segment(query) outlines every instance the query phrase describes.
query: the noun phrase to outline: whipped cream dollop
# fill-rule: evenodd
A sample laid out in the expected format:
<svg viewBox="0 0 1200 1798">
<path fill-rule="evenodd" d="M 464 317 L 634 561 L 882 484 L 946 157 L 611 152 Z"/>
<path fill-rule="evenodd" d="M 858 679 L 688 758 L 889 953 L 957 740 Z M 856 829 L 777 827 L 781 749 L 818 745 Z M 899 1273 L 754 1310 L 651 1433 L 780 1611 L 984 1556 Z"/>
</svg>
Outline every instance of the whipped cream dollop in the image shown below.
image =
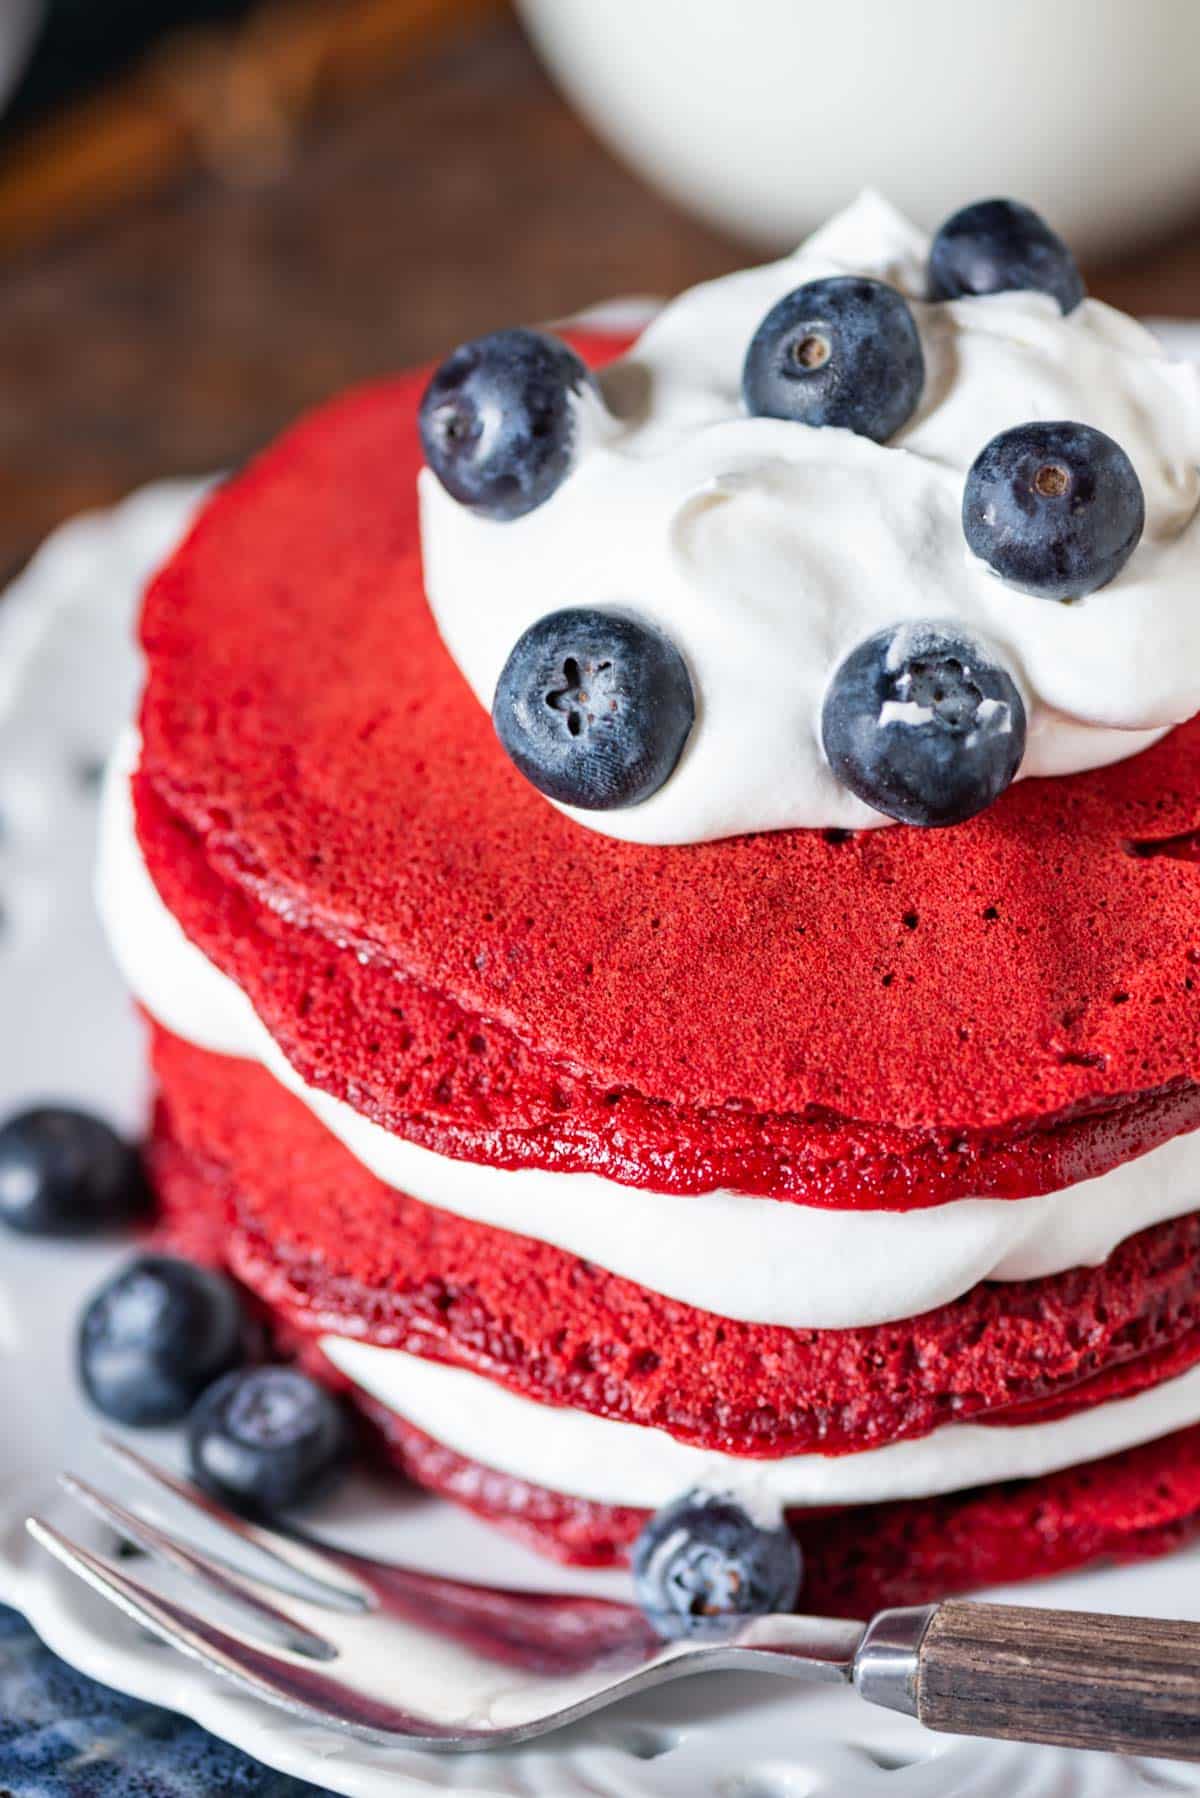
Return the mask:
<svg viewBox="0 0 1200 1798">
<path fill-rule="evenodd" d="M 665 632 L 684 658 L 695 690 L 696 720 L 675 773 L 643 804 L 601 813 L 562 807 L 587 827 L 627 841 L 672 844 L 788 827 L 867 827 L 891 822 L 835 781 L 820 746 L 820 712 L 830 677 L 847 654 L 871 634 L 910 619 L 942 620 L 977 638 L 1012 672 L 1030 722 L 1021 776 L 1055 776 L 1123 760 L 1200 710 L 1200 526 L 1200 370 L 1168 358 L 1148 330 L 1090 298 L 1065 317 L 1049 296 L 1025 290 L 933 304 L 923 301 L 929 238 L 869 192 L 786 259 L 693 288 L 663 310 L 628 354 L 597 377 L 601 394 L 577 398 L 575 466 L 546 504 L 512 523 L 480 518 L 452 499 L 427 469 L 419 479 L 427 596 L 447 647 L 485 708 L 514 643 L 536 619 L 565 606 L 634 613 Z M 1067 605 L 1009 587 L 969 552 L 960 522 L 964 479 L 980 450 L 998 432 L 1025 421 L 1066 419 L 1093 425 L 1115 439 L 1130 457 L 1145 492 L 1146 526 L 1140 545 L 1115 581 Z M 917 411 L 885 445 L 847 431 L 747 415 L 740 390 L 743 360 L 757 325 L 782 295 L 819 276 L 870 274 L 907 295 L 921 337 L 927 376 Z"/>
<path fill-rule="evenodd" d="M 1020 1201 L 968 1198 L 909 1212 L 837 1211 L 726 1190 L 682 1196 L 627 1187 L 598 1175 L 496 1167 L 444 1157 L 387 1131 L 344 1102 L 304 1081 L 272 1038 L 243 991 L 190 941 L 157 892 L 136 841 L 128 779 L 137 757 L 137 734 L 129 731 L 111 766 L 103 803 L 97 896 L 108 937 L 127 982 L 146 1010 L 174 1034 L 202 1049 L 255 1061 L 304 1104 L 359 1162 L 386 1185 L 457 1215 L 554 1245 L 660 1294 L 720 1316 L 753 1323 L 824 1329 L 863 1327 L 916 1315 L 956 1299 L 982 1280 L 1020 1281 L 1105 1262 L 1117 1244 L 1137 1231 L 1195 1210 L 1200 1189 L 1200 1132 L 1184 1135 L 1080 1185 Z"/>
</svg>

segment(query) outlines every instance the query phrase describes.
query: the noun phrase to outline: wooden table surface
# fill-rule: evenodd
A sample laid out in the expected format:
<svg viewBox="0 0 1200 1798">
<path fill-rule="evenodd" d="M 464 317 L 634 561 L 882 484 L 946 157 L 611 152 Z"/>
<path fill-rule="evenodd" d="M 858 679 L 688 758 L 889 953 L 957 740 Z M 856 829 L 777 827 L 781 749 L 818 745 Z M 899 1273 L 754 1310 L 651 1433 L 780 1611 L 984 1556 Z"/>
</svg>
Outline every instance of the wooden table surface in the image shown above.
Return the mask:
<svg viewBox="0 0 1200 1798">
<path fill-rule="evenodd" d="M 351 382 L 434 354 L 461 338 L 498 324 L 553 317 L 614 293 L 669 293 L 747 260 L 747 248 L 683 215 L 612 158 L 557 96 L 513 25 L 501 21 L 411 66 L 354 104 L 315 119 L 299 137 L 284 171 L 268 185 L 237 187 L 200 172 L 0 265 L 0 577 L 13 572 L 48 528 L 78 509 L 110 502 L 146 479 L 236 464 L 303 408 Z M 1135 312 L 1200 316 L 1200 226 L 1122 265 L 1088 272 L 1093 292 Z"/>
</svg>

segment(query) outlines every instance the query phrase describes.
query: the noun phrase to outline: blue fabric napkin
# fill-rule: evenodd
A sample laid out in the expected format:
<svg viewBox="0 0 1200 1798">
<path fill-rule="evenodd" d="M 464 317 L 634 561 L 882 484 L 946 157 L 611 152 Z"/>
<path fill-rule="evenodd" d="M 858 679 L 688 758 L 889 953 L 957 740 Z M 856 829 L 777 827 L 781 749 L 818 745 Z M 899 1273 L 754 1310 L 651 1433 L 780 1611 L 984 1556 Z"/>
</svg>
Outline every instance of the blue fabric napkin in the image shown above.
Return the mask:
<svg viewBox="0 0 1200 1798">
<path fill-rule="evenodd" d="M 217 1798 L 333 1798 L 330 1793 L 265 1768 L 183 1718 L 115 1692 L 74 1671 L 45 1648 L 18 1614 L 0 1607 L 0 1798 Z"/>
</svg>

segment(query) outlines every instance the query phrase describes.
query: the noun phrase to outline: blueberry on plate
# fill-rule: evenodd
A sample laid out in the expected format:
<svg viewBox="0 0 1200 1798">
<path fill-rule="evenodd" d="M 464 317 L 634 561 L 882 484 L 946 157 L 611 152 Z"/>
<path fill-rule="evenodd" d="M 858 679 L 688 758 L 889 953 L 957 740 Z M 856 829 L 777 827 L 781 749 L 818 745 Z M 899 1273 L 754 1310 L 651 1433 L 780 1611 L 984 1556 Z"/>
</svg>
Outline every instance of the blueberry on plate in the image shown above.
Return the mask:
<svg viewBox="0 0 1200 1798">
<path fill-rule="evenodd" d="M 559 610 L 540 619 L 519 638 L 500 675 L 493 704 L 493 722 L 501 744 L 518 769 L 538 790 L 560 803 L 595 811 L 638 805 L 659 790 L 674 771 L 695 719 L 693 689 L 684 661 L 670 640 L 656 628 L 624 615 L 583 608 Z"/>
<path fill-rule="evenodd" d="M 632 1566 L 637 1601 L 658 1633 L 665 1638 L 718 1636 L 744 1618 L 794 1609 L 804 1571 L 801 1551 L 776 1505 L 766 1514 L 730 1493 L 694 1488 L 658 1511 L 643 1528 L 633 1547 Z"/>
<path fill-rule="evenodd" d="M 1124 449 L 1095 427 L 1065 421 L 1020 424 L 995 436 L 980 453 L 966 477 L 962 513 L 963 529 L 970 549 L 1005 580 L 1027 592 L 1052 599 L 1080 598 L 1104 586 L 1118 574 L 1137 546 L 1144 528 L 1145 504 L 1140 480 Z"/>
<path fill-rule="evenodd" d="M 347 1462 L 350 1438 L 344 1412 L 335 1399 L 301 1371 L 287 1366 L 261 1366 L 229 1373 L 204 1392 L 190 1415 L 187 1432 L 190 1466 L 197 1482 L 242 1512 L 271 1514 L 303 1504 L 323 1491 Z"/>
<path fill-rule="evenodd" d="M 787 294 L 768 313 L 755 332 L 743 366 L 743 395 L 749 414 L 811 425 L 843 427 L 882 444 L 908 420 L 920 400 L 926 374 L 918 328 L 906 300 L 892 287 L 867 277 L 839 276 L 815 280 Z"/>
<path fill-rule="evenodd" d="M 1020 290 L 1042 291 L 1056 300 L 1065 315 L 1074 310 L 1085 296 L 1085 287 L 1074 257 L 1063 241 L 1031 207 L 1003 198 L 977 202 L 960 209 L 941 226 L 933 242 L 928 267 L 928 292 L 934 301 Z"/>
<path fill-rule="evenodd" d="M 436 370 L 420 403 L 419 426 L 425 460 L 445 489 L 460 503 L 487 518 L 511 522 L 540 506 L 556 491 L 570 470 L 575 438 L 574 404 L 591 379 L 583 362 L 566 344 L 544 333 L 518 327 L 497 332 L 459 346 Z"/>
<path fill-rule="evenodd" d="M 87 1307 L 80 1323 L 77 1352 L 79 1376 L 87 1396 L 102 1414 L 126 1424 L 143 1427 L 161 1426 L 182 1420 L 205 1387 L 244 1359 L 246 1333 L 235 1287 L 219 1273 L 158 1253 L 139 1256 L 100 1288 Z"/>
<path fill-rule="evenodd" d="M 0 1129 L 0 1221 L 23 1234 L 50 1236 L 83 1235 L 128 1222 L 147 1208 L 147 1189 L 137 1151 L 99 1118 L 67 1106 L 44 1106 L 10 1117 Z"/>
<path fill-rule="evenodd" d="M 837 669 L 824 701 L 821 724 L 824 751 L 836 779 L 874 809 L 909 825 L 930 827 L 956 825 L 984 810 L 1010 785 L 1020 766 L 1026 738 L 1026 710 L 1013 679 L 978 643 L 950 625 L 932 621 L 908 621 L 879 632 L 858 646 Z"/>
</svg>

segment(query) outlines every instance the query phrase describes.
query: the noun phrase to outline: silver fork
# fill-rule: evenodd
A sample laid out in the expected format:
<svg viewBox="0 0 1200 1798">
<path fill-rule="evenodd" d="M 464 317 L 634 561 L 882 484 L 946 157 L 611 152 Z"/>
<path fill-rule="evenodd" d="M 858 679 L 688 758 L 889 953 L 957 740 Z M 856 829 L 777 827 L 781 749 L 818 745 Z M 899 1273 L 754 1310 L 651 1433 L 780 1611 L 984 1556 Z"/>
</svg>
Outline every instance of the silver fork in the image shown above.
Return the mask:
<svg viewBox="0 0 1200 1798">
<path fill-rule="evenodd" d="M 607 1600 L 493 1589 L 374 1560 L 245 1520 L 113 1438 L 105 1442 L 119 1463 L 264 1557 L 276 1579 L 250 1573 L 162 1527 L 73 1475 L 61 1475 L 62 1486 L 127 1540 L 252 1620 L 255 1628 L 221 1623 L 136 1577 L 121 1561 L 74 1541 L 42 1517 L 26 1520 L 31 1535 L 73 1572 L 162 1640 L 267 1701 L 309 1719 L 379 1742 L 452 1751 L 511 1745 L 559 1727 L 640 1690 L 683 1675 L 718 1670 L 761 1671 L 855 1687 L 863 1698 L 945 1731 L 1200 1760 L 1200 1625 L 959 1602 L 883 1611 L 868 1623 L 781 1614 L 745 1621 L 717 1640 L 662 1643 L 636 1607 Z"/>
</svg>

